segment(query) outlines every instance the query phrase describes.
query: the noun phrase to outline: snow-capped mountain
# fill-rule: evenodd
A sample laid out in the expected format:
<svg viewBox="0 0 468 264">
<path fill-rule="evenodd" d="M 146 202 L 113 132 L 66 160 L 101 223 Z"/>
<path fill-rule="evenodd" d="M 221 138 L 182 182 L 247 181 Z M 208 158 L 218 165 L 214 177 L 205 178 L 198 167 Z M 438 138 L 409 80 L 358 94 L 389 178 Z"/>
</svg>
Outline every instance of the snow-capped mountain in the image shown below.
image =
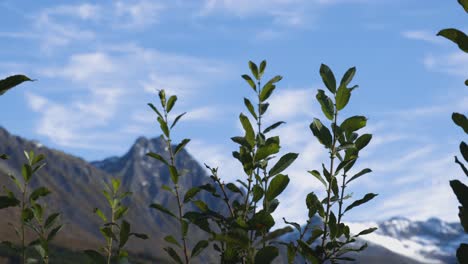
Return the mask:
<svg viewBox="0 0 468 264">
<path fill-rule="evenodd" d="M 396 217 L 385 221 L 379 222 L 357 223 L 349 223 L 351 230 L 362 230 L 369 227 L 378 227 L 379 229 L 372 234 L 364 236 L 363 239 L 371 245 L 367 251 L 371 251 L 374 246 L 380 246 L 390 251 L 409 258 L 415 260 L 415 263 L 456 263 L 455 252 L 461 242 L 468 241 L 468 236 L 464 233 L 460 223 L 448 223 L 436 218 L 431 218 L 426 221 L 414 221 L 401 217 Z"/>
</svg>

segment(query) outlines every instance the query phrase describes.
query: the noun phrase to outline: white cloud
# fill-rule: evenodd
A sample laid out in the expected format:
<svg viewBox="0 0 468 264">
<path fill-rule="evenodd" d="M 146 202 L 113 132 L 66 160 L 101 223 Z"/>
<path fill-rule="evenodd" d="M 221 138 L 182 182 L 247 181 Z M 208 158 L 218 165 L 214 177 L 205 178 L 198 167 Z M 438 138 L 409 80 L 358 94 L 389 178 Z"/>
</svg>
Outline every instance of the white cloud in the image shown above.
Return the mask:
<svg viewBox="0 0 468 264">
<path fill-rule="evenodd" d="M 160 13 L 165 10 L 165 6 L 159 2 L 146 0 L 141 0 L 137 1 L 118 1 L 114 3 L 116 18 L 115 22 L 118 27 L 129 28 L 129 29 L 136 28 L 143 28 L 154 24 L 158 22 L 159 20 Z"/>
<path fill-rule="evenodd" d="M 426 68 L 431 71 L 447 73 L 447 74 L 459 76 L 466 77 L 466 73 L 468 72 L 468 54 L 459 51 L 444 55 L 428 55 L 424 57 L 423 63 Z"/>
<path fill-rule="evenodd" d="M 411 31 L 406 31 L 402 32 L 402 35 L 406 38 L 414 40 L 419 40 L 431 43 L 437 44 L 442 43 L 444 42 L 442 38 L 436 36 L 436 33 L 430 31 L 422 30 L 409 30 Z"/>
<path fill-rule="evenodd" d="M 276 93 L 274 93 L 269 101 L 270 105 L 267 115 L 267 120 L 279 120 L 292 118 L 297 117 L 308 117 L 312 120 L 311 116 L 313 116 L 315 112 L 313 108 L 315 104 L 314 97 L 315 90 L 311 89 L 277 89 Z"/>
</svg>

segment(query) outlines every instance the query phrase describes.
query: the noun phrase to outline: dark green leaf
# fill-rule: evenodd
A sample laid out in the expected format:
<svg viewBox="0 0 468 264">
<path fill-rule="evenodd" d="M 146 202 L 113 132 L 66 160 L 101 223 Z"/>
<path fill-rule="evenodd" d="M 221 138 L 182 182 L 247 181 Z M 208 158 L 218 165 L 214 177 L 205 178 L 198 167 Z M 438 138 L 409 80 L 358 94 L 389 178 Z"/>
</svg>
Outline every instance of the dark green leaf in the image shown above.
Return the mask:
<svg viewBox="0 0 468 264">
<path fill-rule="evenodd" d="M 249 75 L 244 74 L 243 76 L 242 74 L 242 78 L 252 87 L 252 90 L 253 88 L 255 92 L 256 90 L 256 85 L 255 83 Z"/>
<path fill-rule="evenodd" d="M 192 188 L 188 190 L 185 194 L 183 202 L 186 203 L 190 201 L 191 201 L 192 198 L 201 191 L 201 189 L 197 187 L 192 187 Z"/>
<path fill-rule="evenodd" d="M 307 171 L 316 178 L 321 182 L 322 182 L 325 187 L 327 187 L 327 183 L 325 181 L 322 177 L 320 173 L 316 170 L 311 170 L 313 171 Z"/>
<path fill-rule="evenodd" d="M 368 168 L 362 170 L 361 171 L 353 176 L 348 180 L 346 181 L 346 185 L 347 184 L 352 181 L 365 174 L 372 172 L 372 170 Z"/>
<path fill-rule="evenodd" d="M 170 125 L 171 130 L 177 123 L 180 119 L 182 117 L 187 113 L 185 112 L 181 114 L 176 117 L 173 122 L 171 126 Z"/>
<path fill-rule="evenodd" d="M 120 227 L 119 240 L 119 247 L 122 248 L 124 247 L 128 240 L 130 235 L 130 225 L 127 221 L 123 220 Z"/>
<path fill-rule="evenodd" d="M 193 202 L 197 207 L 198 208 L 203 212 L 207 212 L 209 209 L 208 205 L 203 201 L 199 200 Z"/>
<path fill-rule="evenodd" d="M 444 29 L 440 31 L 437 35 L 442 36 L 450 40 L 456 44 L 457 44 L 460 49 L 465 52 L 468 53 L 468 36 L 463 32 L 457 29 L 451 28 L 447 28 L 449 29 Z"/>
<path fill-rule="evenodd" d="M 124 206 L 122 206 L 118 208 L 115 213 L 115 220 L 118 220 L 122 218 L 128 211 L 128 207 Z"/>
<path fill-rule="evenodd" d="M 287 153 L 279 159 L 277 163 L 270 169 L 269 174 L 271 176 L 273 176 L 280 173 L 286 169 L 297 159 L 298 155 L 297 153 Z"/>
<path fill-rule="evenodd" d="M 168 254 L 175 262 L 179 264 L 183 264 L 182 260 L 181 259 L 174 249 L 170 247 L 166 247 L 168 248 L 164 248 L 164 249 Z"/>
<path fill-rule="evenodd" d="M 295 231 L 289 226 L 281 228 L 280 228 L 268 233 L 263 239 L 258 242 L 259 245 L 269 241 L 272 240 L 279 238 L 284 235 L 286 234 Z"/>
<path fill-rule="evenodd" d="M 241 190 L 234 184 L 233 183 L 229 183 L 226 185 L 227 189 L 228 189 L 232 192 L 238 193 L 242 194 Z"/>
<path fill-rule="evenodd" d="M 170 130 L 169 129 L 167 124 L 164 120 L 163 118 L 158 117 L 157 119 L 160 125 L 161 130 L 167 138 L 168 137 L 169 137 Z"/>
<path fill-rule="evenodd" d="M 272 246 L 268 246 L 264 247 L 257 252 L 255 256 L 255 264 L 267 264 L 272 263 L 275 258 L 279 255 L 279 251 L 276 247 Z"/>
<path fill-rule="evenodd" d="M 299 249 L 301 253 L 305 258 L 311 262 L 311 263 L 316 264 L 320 263 L 319 260 L 316 255 L 316 252 L 310 248 L 308 244 L 301 240 L 296 241 L 298 242 Z"/>
<path fill-rule="evenodd" d="M 279 152 L 280 148 L 279 143 L 279 138 L 278 136 L 267 139 L 264 145 L 259 147 L 256 153 L 255 157 L 256 161 L 259 161 Z"/>
<path fill-rule="evenodd" d="M 369 228 L 362 231 L 358 233 L 355 237 L 361 236 L 362 235 L 366 235 L 371 233 L 377 230 L 379 228 L 373 227 L 375 228 Z"/>
<path fill-rule="evenodd" d="M 253 189 L 252 187 L 253 199 L 252 197 L 253 202 L 257 202 L 263 197 L 264 193 L 264 192 L 261 186 L 259 185 L 254 185 Z"/>
<path fill-rule="evenodd" d="M 24 75 L 13 75 L 1 80 L 0 81 L 0 95 L 2 95 L 7 91 L 12 88 L 26 81 L 34 81 L 28 77 Z"/>
<path fill-rule="evenodd" d="M 372 135 L 370 134 L 363 134 L 356 140 L 355 145 L 358 150 L 360 150 L 367 146 L 371 140 L 372 139 Z"/>
<path fill-rule="evenodd" d="M 145 240 L 149 238 L 148 235 L 140 233 L 130 233 L 131 236 L 134 236 L 140 239 L 144 239 Z"/>
<path fill-rule="evenodd" d="M 346 119 L 340 126 L 340 128 L 346 132 L 350 133 L 358 130 L 366 126 L 367 120 L 367 118 L 363 116 L 353 116 L 351 117 Z"/>
<path fill-rule="evenodd" d="M 148 103 L 148 104 L 153 111 L 159 116 L 157 117 L 163 118 L 163 117 L 162 115 L 152 103 Z"/>
<path fill-rule="evenodd" d="M 461 127 L 464 131 L 466 133 L 468 133 L 468 120 L 465 115 L 458 113 L 453 113 L 452 115 L 452 119 L 454 122 L 456 124 Z"/>
<path fill-rule="evenodd" d="M 192 258 L 193 258 L 199 255 L 204 249 L 208 247 L 209 243 L 209 242 L 205 240 L 201 240 L 196 244 L 192 250 L 191 257 Z"/>
<path fill-rule="evenodd" d="M 277 197 L 278 195 L 282 193 L 289 183 L 290 180 L 288 176 L 280 174 L 279 174 L 273 178 L 268 187 L 268 190 L 266 191 L 265 198 L 270 201 Z"/>
<path fill-rule="evenodd" d="M 32 176 L 32 167 L 28 164 L 23 164 L 22 169 L 22 175 L 25 182 L 29 182 Z"/>
<path fill-rule="evenodd" d="M 358 200 L 357 200 L 347 207 L 344 212 L 346 212 L 352 209 L 353 208 L 363 204 L 371 200 L 378 195 L 373 193 L 367 193 L 362 199 Z"/>
<path fill-rule="evenodd" d="M 5 196 L 0 196 L 0 209 L 2 209 L 10 207 L 15 207 L 20 205 L 20 201 L 13 197 Z"/>
<path fill-rule="evenodd" d="M 249 67 L 253 76 L 258 80 L 260 79 L 259 76 L 259 74 L 258 69 L 256 64 L 251 61 L 249 61 Z"/>
<path fill-rule="evenodd" d="M 278 122 L 277 122 L 270 126 L 266 128 L 263 132 L 265 134 L 278 127 L 282 124 L 286 124 L 284 123 L 286 122 L 280 121 Z"/>
<path fill-rule="evenodd" d="M 151 152 L 146 154 L 146 155 L 150 157 L 158 160 L 169 166 L 169 163 L 160 155 L 156 153 Z"/>
<path fill-rule="evenodd" d="M 315 137 L 319 140 L 319 142 L 325 146 L 327 148 L 331 148 L 332 142 L 332 136 L 329 129 L 323 125 L 319 119 L 314 118 L 313 122 L 310 124 L 310 128 Z"/>
<path fill-rule="evenodd" d="M 354 67 L 348 69 L 342 78 L 340 83 L 340 87 L 347 87 L 347 86 L 352 80 L 356 72 L 356 68 Z"/>
<path fill-rule="evenodd" d="M 244 103 L 248 110 L 255 119 L 257 120 L 258 118 L 253 105 L 252 104 L 249 99 L 245 98 L 244 99 Z"/>
<path fill-rule="evenodd" d="M 260 64 L 259 69 L 259 77 L 261 78 L 263 76 L 265 68 L 266 68 L 267 63 L 264 59 Z"/>
<path fill-rule="evenodd" d="M 468 263 L 468 244 L 462 243 L 458 249 L 457 250 L 456 254 L 458 261 L 458 263 L 462 264 L 467 263 Z"/>
<path fill-rule="evenodd" d="M 97 208 L 96 207 L 93 211 L 105 222 L 107 222 L 107 218 L 101 210 Z"/>
<path fill-rule="evenodd" d="M 334 94 L 336 91 L 336 80 L 334 75 L 330 68 L 326 65 L 325 64 L 321 64 L 320 70 L 320 74 L 322 79 L 328 90 Z"/>
<path fill-rule="evenodd" d="M 462 155 L 466 162 L 468 162 L 468 146 L 465 142 L 461 142 L 459 147 L 460 149 L 460 151 Z"/>
<path fill-rule="evenodd" d="M 458 3 L 464 8 L 465 12 L 468 12 L 468 0 L 458 0 Z M 459 263 L 463 263 L 465 262 L 461 262 Z"/>
<path fill-rule="evenodd" d="M 60 225 L 56 227 L 50 231 L 47 237 L 47 241 L 52 241 L 57 234 L 62 228 L 64 226 Z"/>
<path fill-rule="evenodd" d="M 334 116 L 334 106 L 332 100 L 327 96 L 323 90 L 319 89 L 317 94 L 316 97 L 321 106 L 322 111 L 326 117 L 330 120 L 333 120 Z"/>
<path fill-rule="evenodd" d="M 467 177 L 468 177 L 468 170 L 464 165 L 464 164 L 460 162 L 456 156 L 455 157 L 455 163 L 459 164 L 462 169 Z"/>
<path fill-rule="evenodd" d="M 0 159 L 5 160 L 9 159 L 8 158 L 8 155 L 4 154 L 1 154 L 0 157 Z"/>
<path fill-rule="evenodd" d="M 462 183 L 458 180 L 452 180 L 451 182 L 450 180 L 450 185 L 454 192 L 459 202 L 463 207 L 468 208 L 468 187 L 464 184 Z"/>
<path fill-rule="evenodd" d="M 262 88 L 262 89 L 259 97 L 261 102 L 263 102 L 268 99 L 276 88 L 276 85 L 269 83 Z"/>
<path fill-rule="evenodd" d="M 150 205 L 150 207 L 158 210 L 162 212 L 175 218 L 177 217 L 171 212 L 163 206 L 162 205 L 157 203 L 154 203 Z"/>
<path fill-rule="evenodd" d="M 174 184 L 177 184 L 179 179 L 179 174 L 176 167 L 171 165 L 170 164 L 169 169 L 171 179 Z"/>
<path fill-rule="evenodd" d="M 340 86 L 337 91 L 336 96 L 336 107 L 338 111 L 343 109 L 348 104 L 351 94 L 351 93 L 350 89 L 349 89 L 344 86 Z"/>
<path fill-rule="evenodd" d="M 251 124 L 249 120 L 245 115 L 241 114 L 240 114 L 239 118 L 242 125 L 246 134 L 245 133 L 245 137 L 248 143 L 253 147 L 255 144 L 255 133 Z"/>
<path fill-rule="evenodd" d="M 177 100 L 177 96 L 174 95 L 172 96 L 168 99 L 166 109 L 167 113 L 169 113 L 171 111 Z"/>
<path fill-rule="evenodd" d="M 47 218 L 45 222 L 44 227 L 46 229 L 48 229 L 53 226 L 56 220 L 60 214 L 58 213 L 54 213 L 47 217 Z"/>
<path fill-rule="evenodd" d="M 52 192 L 45 187 L 40 187 L 36 189 L 35 189 L 31 194 L 29 198 L 31 202 L 32 201 L 36 201 L 38 198 L 46 196 L 50 194 Z"/>
<path fill-rule="evenodd" d="M 177 240 L 171 235 L 169 235 L 165 237 L 164 238 L 165 241 L 175 245 L 179 247 L 180 249 L 181 247 L 181 246 Z"/>
<path fill-rule="evenodd" d="M 182 142 L 178 144 L 175 149 L 174 154 L 175 155 L 183 149 L 190 141 L 190 139 L 184 139 L 181 141 Z"/>
</svg>

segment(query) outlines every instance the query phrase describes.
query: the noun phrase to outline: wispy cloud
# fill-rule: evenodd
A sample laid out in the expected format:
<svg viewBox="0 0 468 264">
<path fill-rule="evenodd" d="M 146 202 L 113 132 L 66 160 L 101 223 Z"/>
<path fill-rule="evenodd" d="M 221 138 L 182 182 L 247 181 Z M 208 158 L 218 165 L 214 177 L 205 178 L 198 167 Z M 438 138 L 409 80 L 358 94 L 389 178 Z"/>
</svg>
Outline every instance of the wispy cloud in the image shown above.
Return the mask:
<svg viewBox="0 0 468 264">
<path fill-rule="evenodd" d="M 448 54 L 442 55 L 433 55 L 431 54 L 424 57 L 423 63 L 425 67 L 429 70 L 437 72 L 441 72 L 453 75 L 461 76 L 466 77 L 466 73 L 468 72 L 468 54 L 459 51 Z"/>
<path fill-rule="evenodd" d="M 420 40 L 426 42 L 436 44 L 444 43 L 444 40 L 440 37 L 436 37 L 436 33 L 426 30 L 410 30 L 408 31 L 404 31 L 402 32 L 402 36 L 408 39 L 416 40 Z"/>
<path fill-rule="evenodd" d="M 115 12 L 116 16 L 116 20 L 115 20 L 117 27 L 121 27 L 131 29 L 141 29 L 159 22 L 159 18 L 161 13 L 166 9 L 166 6 L 159 2 L 146 0 L 141 0 L 137 1 L 116 1 L 114 4 Z"/>
</svg>

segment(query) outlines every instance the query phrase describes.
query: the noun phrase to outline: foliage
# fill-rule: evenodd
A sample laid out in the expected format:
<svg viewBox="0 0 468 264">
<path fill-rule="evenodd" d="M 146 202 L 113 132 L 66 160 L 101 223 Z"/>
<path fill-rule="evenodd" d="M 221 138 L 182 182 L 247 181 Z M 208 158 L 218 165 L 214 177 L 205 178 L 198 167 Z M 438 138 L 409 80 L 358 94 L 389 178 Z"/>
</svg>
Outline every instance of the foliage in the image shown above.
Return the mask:
<svg viewBox="0 0 468 264">
<path fill-rule="evenodd" d="M 172 146 L 171 132 L 179 120 L 185 113 L 179 114 L 170 124 L 168 115 L 174 107 L 177 100 L 177 96 L 173 95 L 167 99 L 166 94 L 164 90 L 160 90 L 158 94 L 160 103 L 161 111 L 151 103 L 149 105 L 153 111 L 157 114 L 157 120 L 163 133 L 163 137 L 169 153 L 169 157 L 165 157 L 159 154 L 150 152 L 146 155 L 163 163 L 167 166 L 170 176 L 172 186 L 164 186 L 163 188 L 171 193 L 175 196 L 177 204 L 177 213 L 174 213 L 169 209 L 158 203 L 153 203 L 150 207 L 172 218 L 177 219 L 180 228 L 178 234 L 165 236 L 164 240 L 171 245 L 164 248 L 168 255 L 177 263 L 190 263 L 192 259 L 198 256 L 208 245 L 208 241 L 204 240 L 199 241 L 189 253 L 187 237 L 190 222 L 183 216 L 189 212 L 185 212 L 185 205 L 190 201 L 189 197 L 193 197 L 197 192 L 191 189 L 182 196 L 182 191 L 179 184 L 179 179 L 182 175 L 176 165 L 176 156 L 190 141 L 190 139 L 183 139 L 177 146 Z M 199 206 L 204 206 L 203 202 L 199 201 Z M 180 249 L 182 253 L 178 252 Z M 179 239 L 176 238 L 179 235 Z"/>
<path fill-rule="evenodd" d="M 344 256 L 348 252 L 364 250 L 368 244 L 358 247 L 351 247 L 357 237 L 371 233 L 377 228 L 369 228 L 354 235 L 350 234 L 350 228 L 342 220 L 346 212 L 373 199 L 377 194 L 369 193 L 360 199 L 356 200 L 345 207 L 345 200 L 351 199 L 351 195 L 345 192 L 347 186 L 356 179 L 372 171 L 367 168 L 355 174 L 350 173 L 359 156 L 359 152 L 366 147 L 372 138 L 371 134 L 358 135 L 357 131 L 365 127 L 368 119 L 363 116 L 352 116 L 339 123 L 340 111 L 346 107 L 350 99 L 352 92 L 358 85 L 347 88 L 354 76 L 356 71 L 354 67 L 347 70 L 337 88 L 335 76 L 329 67 L 323 64 L 320 68 L 320 74 L 325 85 L 332 97 L 328 96 L 324 90 L 319 89 L 316 97 L 321 107 L 323 113 L 330 123 L 330 128 L 324 125 L 320 119 L 315 118 L 310 125 L 311 132 L 328 151 L 330 156 L 328 165 L 322 164 L 322 174 L 317 169 L 308 172 L 322 183 L 326 192 L 326 197 L 320 200 L 314 192 L 308 194 L 305 201 L 308 209 L 308 220 L 304 228 L 296 223 L 285 221 L 296 229 L 300 235 L 297 241 L 286 244 L 288 248 L 288 263 L 293 263 L 298 252 L 309 263 L 323 263 L 327 261 L 335 262 L 354 259 Z M 323 226 L 312 224 L 318 215 L 322 220 Z M 337 179 L 341 173 L 341 180 Z"/>
<path fill-rule="evenodd" d="M 122 219 L 128 212 L 128 207 L 123 205 L 122 202 L 125 198 L 131 196 L 131 192 L 125 192 L 121 190 L 121 180 L 116 178 L 112 178 L 110 183 L 104 183 L 105 188 L 104 188 L 103 193 L 109 205 L 110 212 L 107 216 L 102 209 L 96 208 L 95 207 L 94 212 L 102 221 L 104 225 L 99 229 L 106 241 L 106 245 L 101 250 L 103 254 L 95 250 L 86 250 L 85 253 L 92 260 L 94 264 L 128 263 L 128 252 L 124 248 L 130 237 L 133 236 L 140 239 L 148 239 L 148 235 L 137 233 L 132 233 L 130 223 Z M 114 246 L 115 243 L 116 249 Z"/>
<path fill-rule="evenodd" d="M 21 242 L 20 246 L 15 246 L 13 242 L 7 241 L 2 242 L 2 243 L 21 255 L 22 263 L 37 263 L 38 261 L 31 257 L 29 259 L 26 253 L 27 248 L 31 247 L 35 249 L 39 255 L 41 263 L 49 263 L 49 244 L 55 237 L 62 227 L 58 220 L 60 215 L 59 213 L 53 213 L 46 215 L 46 208 L 43 204 L 39 203 L 40 199 L 47 196 L 51 193 L 46 187 L 40 187 L 30 190 L 30 184 L 33 177 L 47 164 L 44 162 L 45 156 L 41 154 L 36 156 L 33 151 L 28 152 L 24 152 L 28 162 L 21 167 L 22 176 L 21 180 L 11 173 L 9 176 L 16 188 L 16 192 L 19 196 L 18 198 L 14 192 L 4 187 L 6 195 L 0 197 L 0 209 L 11 207 L 17 207 L 20 211 L 19 228 L 12 223 L 8 223 L 15 229 L 17 235 Z M 26 244 L 26 227 L 34 232 L 37 238 Z"/>
<path fill-rule="evenodd" d="M 468 233 L 468 186 L 458 180 L 451 180 L 450 185 L 458 200 L 461 205 L 459 208 L 459 215 L 460 221 L 466 233 Z M 450 28 L 441 30 L 437 35 L 445 37 L 455 43 L 463 52 L 468 53 L 468 36 L 463 32 L 457 29 Z M 468 119 L 464 114 L 458 113 L 452 113 L 452 119 L 455 124 L 462 128 L 465 133 L 468 134 Z M 468 244 L 462 243 L 457 251 L 457 257 L 460 263 L 468 263 Z M 468 162 L 468 145 L 462 141 L 459 147 L 460 151 L 465 162 Z M 468 178 L 468 171 L 462 160 L 461 162 L 455 155 L 455 161 L 461 168 Z M 458 0 L 459 3 L 468 14 L 468 1 L 464 0 Z M 468 80 L 466 80 L 464 84 L 468 86 Z"/>
</svg>

